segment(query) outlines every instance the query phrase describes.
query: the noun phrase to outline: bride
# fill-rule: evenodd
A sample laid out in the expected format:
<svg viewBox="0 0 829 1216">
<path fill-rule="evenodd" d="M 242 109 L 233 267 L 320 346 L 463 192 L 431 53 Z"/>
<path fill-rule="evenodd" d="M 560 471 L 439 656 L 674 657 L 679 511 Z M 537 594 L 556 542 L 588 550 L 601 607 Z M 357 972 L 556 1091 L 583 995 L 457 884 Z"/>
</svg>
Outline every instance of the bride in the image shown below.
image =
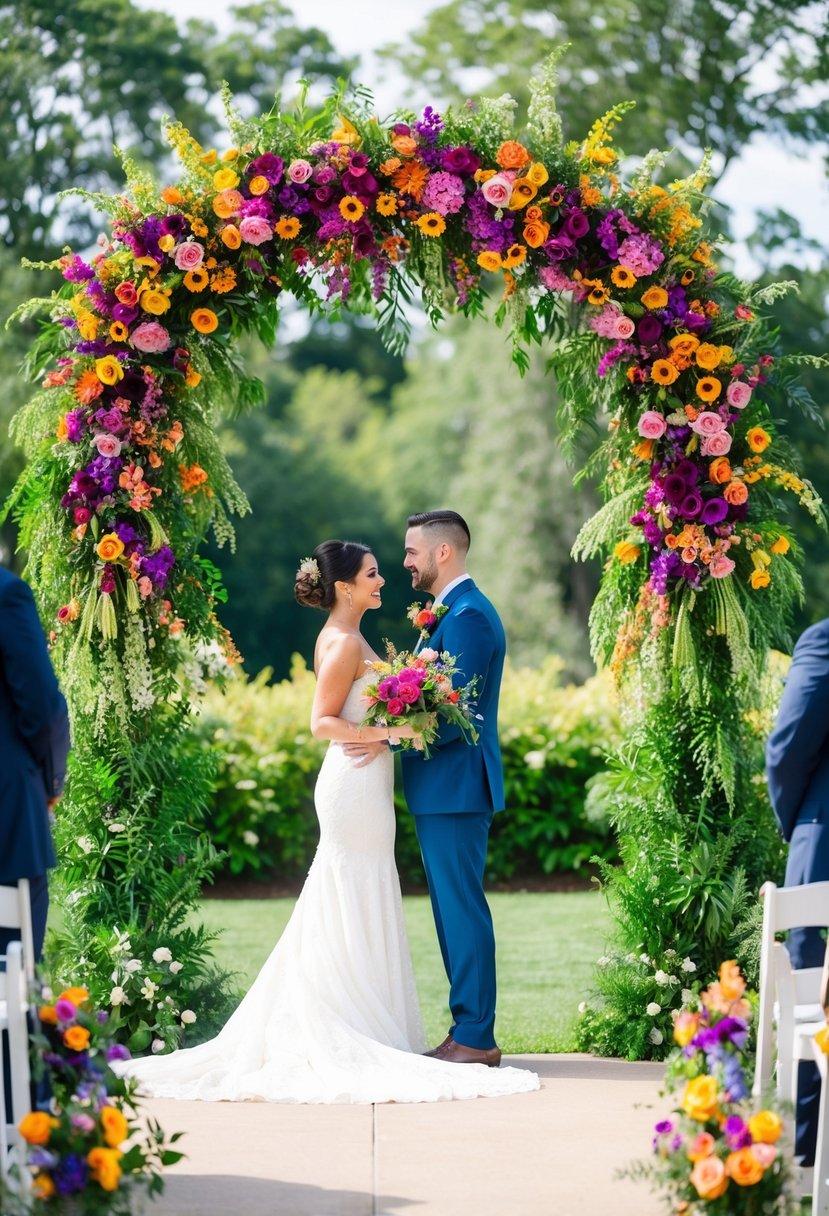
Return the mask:
<svg viewBox="0 0 829 1216">
<path fill-rule="evenodd" d="M 141 1091 L 151 1096 L 187 1099 L 319 1103 L 421 1102 L 508 1094 L 538 1089 L 538 1076 L 527 1070 L 445 1062 L 422 1054 L 425 1045 L 394 857 L 393 756 L 388 750 L 376 758 L 352 759 L 344 749 L 350 743 L 382 740 L 391 743 L 414 737 L 411 727 L 362 726 L 364 689 L 373 677 L 366 665 L 378 659 L 359 630 L 364 612 L 380 606 L 384 582 L 373 554 L 361 544 L 331 540 L 321 543 L 296 574 L 295 595 L 300 604 L 329 612 L 315 647 L 316 686 L 311 723 L 315 737 L 330 741 L 314 790 L 321 835 L 316 855 L 290 920 L 247 995 L 217 1037 L 202 1045 L 121 1065 L 119 1070 L 138 1079 Z"/>
</svg>

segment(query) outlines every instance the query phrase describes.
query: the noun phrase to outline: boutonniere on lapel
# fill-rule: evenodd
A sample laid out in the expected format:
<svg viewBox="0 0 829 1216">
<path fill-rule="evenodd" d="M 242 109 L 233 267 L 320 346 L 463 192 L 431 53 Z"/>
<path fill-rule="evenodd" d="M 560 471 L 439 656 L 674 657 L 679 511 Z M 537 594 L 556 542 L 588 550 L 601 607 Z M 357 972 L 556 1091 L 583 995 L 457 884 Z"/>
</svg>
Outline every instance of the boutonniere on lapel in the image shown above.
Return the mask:
<svg viewBox="0 0 829 1216">
<path fill-rule="evenodd" d="M 440 619 L 448 610 L 448 605 L 440 604 L 433 608 L 431 600 L 424 607 L 417 603 L 413 603 L 407 611 L 407 617 L 414 627 L 420 630 L 420 639 L 426 640 L 430 637 Z"/>
</svg>

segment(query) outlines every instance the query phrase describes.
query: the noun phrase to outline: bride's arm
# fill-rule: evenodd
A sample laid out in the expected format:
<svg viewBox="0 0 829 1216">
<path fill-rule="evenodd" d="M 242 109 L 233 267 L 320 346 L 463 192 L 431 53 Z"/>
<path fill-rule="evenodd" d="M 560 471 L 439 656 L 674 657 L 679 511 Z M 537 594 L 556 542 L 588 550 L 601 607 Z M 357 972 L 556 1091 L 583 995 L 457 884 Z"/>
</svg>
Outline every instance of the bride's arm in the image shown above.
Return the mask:
<svg viewBox="0 0 829 1216">
<path fill-rule="evenodd" d="M 321 660 L 311 714 L 311 731 L 315 738 L 343 743 L 397 743 L 403 738 L 412 738 L 414 733 L 410 727 L 361 725 L 341 717 L 341 712 L 356 677 L 364 667 L 359 642 L 351 638 L 341 638 L 331 643 Z"/>
</svg>

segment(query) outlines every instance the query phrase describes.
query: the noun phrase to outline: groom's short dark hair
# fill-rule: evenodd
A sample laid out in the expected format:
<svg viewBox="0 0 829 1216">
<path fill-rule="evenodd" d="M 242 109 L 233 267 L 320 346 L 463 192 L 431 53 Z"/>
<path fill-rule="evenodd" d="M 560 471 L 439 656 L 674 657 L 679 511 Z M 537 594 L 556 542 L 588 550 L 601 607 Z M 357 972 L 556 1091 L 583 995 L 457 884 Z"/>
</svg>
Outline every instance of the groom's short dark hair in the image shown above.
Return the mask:
<svg viewBox="0 0 829 1216">
<path fill-rule="evenodd" d="M 461 515 L 451 510 L 445 509 L 411 514 L 406 524 L 410 528 L 421 528 L 427 530 L 434 539 L 444 539 L 450 544 L 464 553 L 468 551 L 471 541 L 469 527 Z"/>
</svg>

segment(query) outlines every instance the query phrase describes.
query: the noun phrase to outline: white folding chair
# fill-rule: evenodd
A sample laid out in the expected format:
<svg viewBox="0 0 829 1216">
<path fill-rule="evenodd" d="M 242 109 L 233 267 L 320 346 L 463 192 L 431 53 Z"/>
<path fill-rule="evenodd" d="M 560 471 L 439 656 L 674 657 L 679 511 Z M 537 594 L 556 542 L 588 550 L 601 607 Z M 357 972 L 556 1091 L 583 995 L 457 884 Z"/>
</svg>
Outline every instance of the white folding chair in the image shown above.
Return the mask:
<svg viewBox="0 0 829 1216">
<path fill-rule="evenodd" d="M 32 907 L 29 895 L 29 878 L 19 878 L 16 887 L 0 886 L 0 929 L 16 929 L 20 934 L 20 939 L 23 944 L 23 964 L 26 974 L 26 982 L 31 987 L 35 981 L 35 954 L 34 937 L 32 933 Z"/>
<path fill-rule="evenodd" d="M 814 1171 L 802 1168 L 797 1179 L 800 1195 L 813 1194 L 813 1214 L 829 1214 L 829 1192 L 825 1183 L 829 1170 L 829 1118 L 823 1117 L 829 1098 L 825 1083 L 826 1059 L 820 1060 L 813 1036 L 824 1025 L 825 1017 L 821 1001 L 824 975 L 824 968 L 793 969 L 785 946 L 775 940 L 777 934 L 796 928 L 829 928 L 829 881 L 788 888 L 779 888 L 769 881 L 762 887 L 763 909 L 756 1067 L 753 1091 L 756 1098 L 763 1098 L 771 1088 L 774 1074 L 778 1098 L 794 1105 L 797 1097 L 797 1064 L 802 1061 L 817 1061 L 822 1078 L 817 1151 Z M 776 1056 L 776 1070 L 772 1067 Z"/>
<path fill-rule="evenodd" d="M 28 1012 L 28 988 L 22 942 L 14 941 L 8 947 L 5 958 L 6 970 L 0 972 L 0 1031 L 7 1033 L 9 1042 L 11 1110 L 6 1110 L 3 1055 L 0 1050 L 0 1177 L 11 1186 L 10 1170 L 16 1156 L 20 1156 L 19 1165 L 24 1166 L 25 1147 L 16 1126 L 30 1110 L 30 1080 Z"/>
</svg>

